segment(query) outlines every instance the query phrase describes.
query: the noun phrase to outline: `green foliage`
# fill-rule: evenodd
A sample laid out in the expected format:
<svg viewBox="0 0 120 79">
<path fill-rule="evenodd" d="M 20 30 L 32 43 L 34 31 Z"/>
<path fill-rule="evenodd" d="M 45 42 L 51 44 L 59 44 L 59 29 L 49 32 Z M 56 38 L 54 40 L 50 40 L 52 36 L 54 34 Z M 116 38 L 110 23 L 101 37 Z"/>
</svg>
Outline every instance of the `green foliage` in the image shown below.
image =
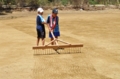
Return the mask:
<svg viewBox="0 0 120 79">
<path fill-rule="evenodd" d="M 38 2 L 40 6 L 43 6 L 47 4 L 48 2 L 48 0 L 39 0 Z"/>
<path fill-rule="evenodd" d="M 95 5 L 96 3 L 97 5 L 97 1 L 95 0 L 89 0 L 89 4 Z"/>
<path fill-rule="evenodd" d="M 10 2 L 7 0 L 3 0 L 4 5 L 5 4 L 8 4 Z"/>
<path fill-rule="evenodd" d="M 7 4 L 15 4 L 15 0 L 0 0 L 0 2 L 6 5 Z"/>
<path fill-rule="evenodd" d="M 10 4 L 11 3 L 12 4 L 16 4 L 15 0 L 11 0 Z"/>
<path fill-rule="evenodd" d="M 66 6 L 68 4 L 69 0 L 61 0 L 61 3 Z"/>
<path fill-rule="evenodd" d="M 48 2 L 53 2 L 53 0 L 48 0 Z"/>
<path fill-rule="evenodd" d="M 68 3 L 74 4 L 72 3 L 77 3 L 78 6 L 80 4 L 78 3 L 84 0 L 81 0 L 0 0 L 0 4 L 6 4 L 4 5 L 8 4 L 12 4 L 10 5 L 14 4 L 15 5 L 19 3 L 22 4 L 26 4 L 34 6 L 38 5 L 36 6 L 43 6 L 48 4 L 51 3 L 61 2 L 61 4 L 66 6 Z M 94 5 L 97 4 L 120 4 L 120 0 L 85 0 L 83 1 L 86 2 L 90 2 L 88 3 Z"/>
</svg>

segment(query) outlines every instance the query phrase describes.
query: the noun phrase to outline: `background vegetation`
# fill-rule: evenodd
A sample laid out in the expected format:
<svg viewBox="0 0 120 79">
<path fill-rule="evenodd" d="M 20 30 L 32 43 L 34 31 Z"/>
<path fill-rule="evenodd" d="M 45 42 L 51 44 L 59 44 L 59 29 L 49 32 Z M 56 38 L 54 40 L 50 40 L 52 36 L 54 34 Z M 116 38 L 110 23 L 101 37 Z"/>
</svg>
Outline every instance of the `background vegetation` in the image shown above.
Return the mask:
<svg viewBox="0 0 120 79">
<path fill-rule="evenodd" d="M 54 5 L 58 4 L 56 5 L 60 4 L 59 5 L 63 4 L 61 5 L 67 5 L 68 3 L 73 4 L 77 4 L 85 2 L 88 2 L 90 4 L 103 4 L 108 5 L 109 4 L 118 5 L 120 1 L 120 0 L 0 0 L 0 4 L 8 5 L 9 4 L 23 6 L 38 5 L 36 6 L 42 5 L 46 5 L 50 4 Z"/>
<path fill-rule="evenodd" d="M 45 7 L 49 8 L 54 6 L 61 7 L 61 6 L 65 7 L 68 6 L 66 7 L 72 6 L 72 8 L 78 9 L 82 8 L 83 9 L 87 9 L 88 11 L 88 7 L 90 10 L 90 7 L 88 6 L 93 5 L 97 5 L 95 4 L 99 5 L 97 4 L 101 5 L 110 6 L 108 5 L 113 5 L 119 8 L 120 8 L 119 6 L 120 0 L 0 0 L 0 11 L 3 7 L 3 4 L 5 7 L 5 4 L 7 8 L 11 6 L 12 5 L 13 7 L 13 5 L 17 7 L 30 7 L 35 9 L 39 7 Z"/>
</svg>

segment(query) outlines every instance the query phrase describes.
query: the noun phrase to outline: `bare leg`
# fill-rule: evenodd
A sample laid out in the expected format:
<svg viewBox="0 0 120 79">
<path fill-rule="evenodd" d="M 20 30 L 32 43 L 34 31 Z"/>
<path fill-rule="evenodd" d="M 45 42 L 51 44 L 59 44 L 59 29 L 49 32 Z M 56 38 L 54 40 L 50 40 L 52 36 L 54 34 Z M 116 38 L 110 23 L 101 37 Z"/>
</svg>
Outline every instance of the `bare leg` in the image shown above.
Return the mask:
<svg viewBox="0 0 120 79">
<path fill-rule="evenodd" d="M 57 35 L 55 38 L 58 39 Z M 56 46 L 56 42 L 54 42 L 55 44 Z M 58 42 L 57 39 L 56 41 Z"/>
<path fill-rule="evenodd" d="M 58 36 L 54 37 L 57 39 L 58 39 Z"/>
<path fill-rule="evenodd" d="M 37 38 L 37 46 L 39 46 L 39 44 L 40 38 Z"/>
<path fill-rule="evenodd" d="M 46 44 L 45 43 L 45 39 L 43 37 L 42 39 L 42 45 Z"/>
<path fill-rule="evenodd" d="M 52 41 L 55 39 L 51 38 L 51 42 Z M 52 42 L 51 45 L 54 45 L 54 42 Z"/>
<path fill-rule="evenodd" d="M 56 45 L 56 42 L 55 41 L 50 44 L 52 45 Z M 52 38 L 51 37 L 51 41 L 55 40 Z M 57 39 L 59 38 L 57 37 L 54 38 Z"/>
</svg>

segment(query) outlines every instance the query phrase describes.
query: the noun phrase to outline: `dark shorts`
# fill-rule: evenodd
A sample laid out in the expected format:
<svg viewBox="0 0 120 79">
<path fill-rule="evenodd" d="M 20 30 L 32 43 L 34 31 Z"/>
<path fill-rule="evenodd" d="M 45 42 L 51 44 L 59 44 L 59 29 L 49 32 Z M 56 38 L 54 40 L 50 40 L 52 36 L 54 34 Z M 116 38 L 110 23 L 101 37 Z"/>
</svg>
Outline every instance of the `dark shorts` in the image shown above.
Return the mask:
<svg viewBox="0 0 120 79">
<path fill-rule="evenodd" d="M 37 29 L 37 38 L 45 38 L 46 36 L 45 31 L 40 31 L 42 30 Z"/>
<path fill-rule="evenodd" d="M 60 36 L 60 32 L 53 32 L 54 36 L 56 37 Z M 52 36 L 50 32 L 49 33 L 49 37 L 52 38 Z"/>
</svg>

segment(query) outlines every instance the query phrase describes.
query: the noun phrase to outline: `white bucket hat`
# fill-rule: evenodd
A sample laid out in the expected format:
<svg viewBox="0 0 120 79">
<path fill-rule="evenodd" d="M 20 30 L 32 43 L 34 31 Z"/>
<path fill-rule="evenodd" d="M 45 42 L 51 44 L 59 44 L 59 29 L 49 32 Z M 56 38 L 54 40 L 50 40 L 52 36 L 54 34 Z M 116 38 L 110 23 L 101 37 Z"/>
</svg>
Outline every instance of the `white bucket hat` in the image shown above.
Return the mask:
<svg viewBox="0 0 120 79">
<path fill-rule="evenodd" d="M 38 12 L 42 13 L 44 10 L 42 8 L 38 8 L 37 11 Z"/>
</svg>

